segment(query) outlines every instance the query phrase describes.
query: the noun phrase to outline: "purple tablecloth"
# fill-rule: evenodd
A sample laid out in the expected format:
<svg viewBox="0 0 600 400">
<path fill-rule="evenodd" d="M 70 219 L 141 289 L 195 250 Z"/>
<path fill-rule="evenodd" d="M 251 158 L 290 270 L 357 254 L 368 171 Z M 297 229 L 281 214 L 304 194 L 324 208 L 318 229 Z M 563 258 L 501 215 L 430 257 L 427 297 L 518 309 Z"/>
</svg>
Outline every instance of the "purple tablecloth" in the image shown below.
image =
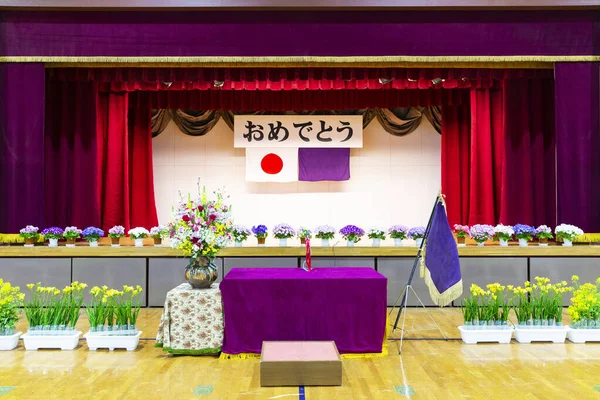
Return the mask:
<svg viewBox="0 0 600 400">
<path fill-rule="evenodd" d="M 230 271 L 220 284 L 224 306 L 225 334 L 222 351 L 227 354 L 260 353 L 263 341 L 323 341 L 334 340 L 340 353 L 381 353 L 386 328 L 387 278 L 370 268 L 319 268 L 309 272 L 300 269 L 286 268 L 238 268 Z"/>
</svg>

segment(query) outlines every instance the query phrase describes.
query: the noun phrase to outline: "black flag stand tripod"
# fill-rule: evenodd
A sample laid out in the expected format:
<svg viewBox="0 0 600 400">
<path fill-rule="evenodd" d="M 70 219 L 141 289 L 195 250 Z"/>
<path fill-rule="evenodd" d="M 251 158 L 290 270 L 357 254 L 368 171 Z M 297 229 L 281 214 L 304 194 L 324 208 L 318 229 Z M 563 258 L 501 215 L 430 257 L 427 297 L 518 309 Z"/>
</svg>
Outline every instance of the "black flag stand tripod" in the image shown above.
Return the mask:
<svg viewBox="0 0 600 400">
<path fill-rule="evenodd" d="M 398 308 L 398 312 L 393 327 L 393 333 L 397 329 L 401 314 L 402 318 L 401 334 L 398 354 L 401 354 L 402 350 L 403 340 L 405 333 L 405 324 L 409 291 L 410 293 L 411 291 L 418 301 L 420 306 L 424 308 L 427 314 L 445 340 L 447 340 L 447 338 L 429 312 L 427 308 L 423 303 L 415 291 L 412 286 L 412 281 L 417 268 L 420 264 L 424 247 L 430 231 L 433 217 L 436 208 L 439 201 L 443 201 L 441 192 L 436 198 L 424 235 L 423 239 L 419 248 L 408 280 L 388 314 L 389 318 L 396 308 L 401 298 L 401 302 Z M 394 338 L 393 338 L 389 340 L 399 340 Z"/>
</svg>

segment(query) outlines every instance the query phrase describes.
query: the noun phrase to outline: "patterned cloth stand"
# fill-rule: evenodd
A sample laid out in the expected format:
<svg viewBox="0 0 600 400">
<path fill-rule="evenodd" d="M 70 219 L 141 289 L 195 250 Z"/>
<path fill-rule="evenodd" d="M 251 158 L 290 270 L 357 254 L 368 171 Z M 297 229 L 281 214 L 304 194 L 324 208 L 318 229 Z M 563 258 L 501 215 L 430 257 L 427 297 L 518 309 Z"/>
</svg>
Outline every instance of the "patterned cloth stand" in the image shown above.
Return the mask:
<svg viewBox="0 0 600 400">
<path fill-rule="evenodd" d="M 223 344 L 224 328 L 222 299 L 218 284 L 214 284 L 210 289 L 194 289 L 186 282 L 167 292 L 165 304 L 156 339 L 156 347 L 162 347 L 164 351 L 174 354 L 201 355 L 219 355 Z"/>
</svg>

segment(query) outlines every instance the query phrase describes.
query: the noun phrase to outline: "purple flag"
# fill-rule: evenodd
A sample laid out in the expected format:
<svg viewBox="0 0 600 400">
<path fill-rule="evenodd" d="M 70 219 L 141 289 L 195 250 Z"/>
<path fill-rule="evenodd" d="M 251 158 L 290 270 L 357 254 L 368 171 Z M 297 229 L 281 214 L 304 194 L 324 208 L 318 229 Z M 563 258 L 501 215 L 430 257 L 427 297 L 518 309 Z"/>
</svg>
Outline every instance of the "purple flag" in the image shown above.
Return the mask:
<svg viewBox="0 0 600 400">
<path fill-rule="evenodd" d="M 298 148 L 299 175 L 299 181 L 309 181 L 313 182 L 320 181 L 342 181 L 350 179 L 350 148 Z"/>
<path fill-rule="evenodd" d="M 425 255 L 421 260 L 421 275 L 429 289 L 432 300 L 439 306 L 446 306 L 461 295 L 463 290 L 459 258 L 456 243 L 449 225 L 443 200 L 439 198 L 434 211 L 429 232 L 426 238 L 424 247 Z"/>
</svg>

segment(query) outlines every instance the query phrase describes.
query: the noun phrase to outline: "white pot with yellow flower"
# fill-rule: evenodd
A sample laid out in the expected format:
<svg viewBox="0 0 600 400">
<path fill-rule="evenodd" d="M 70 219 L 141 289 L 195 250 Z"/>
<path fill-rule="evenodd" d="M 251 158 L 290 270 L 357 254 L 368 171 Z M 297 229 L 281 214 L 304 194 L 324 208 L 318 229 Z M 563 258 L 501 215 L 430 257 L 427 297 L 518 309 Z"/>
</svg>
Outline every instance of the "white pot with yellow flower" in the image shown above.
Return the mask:
<svg viewBox="0 0 600 400">
<path fill-rule="evenodd" d="M 77 347 L 81 331 L 76 330 L 76 325 L 78 321 L 83 300 L 83 291 L 88 285 L 76 281 L 62 290 L 52 287 L 42 287 L 39 283 L 26 285 L 31 293 L 25 297 L 24 309 L 29 325 L 29 331 L 22 336 L 26 350 L 37 350 L 41 348 L 72 350 Z"/>
<path fill-rule="evenodd" d="M 16 286 L 12 286 L 10 282 L 5 282 L 0 278 L 0 350 L 11 350 L 17 347 L 19 337 L 22 333 L 15 330 L 15 324 L 19 321 L 20 306 L 22 305 L 24 294 L 20 292 L 20 288 Z"/>
<path fill-rule="evenodd" d="M 139 286 L 134 287 L 125 285 L 122 290 L 110 289 L 106 286 L 101 287 L 93 287 L 90 291 L 92 298 L 90 304 L 86 306 L 86 311 L 90 325 L 90 331 L 84 335 L 89 349 L 93 352 L 99 348 L 107 348 L 111 351 L 118 348 L 123 348 L 129 351 L 134 351 L 138 346 L 140 336 L 142 332 L 137 330 L 136 323 L 141 305 L 140 296 L 143 289 Z"/>
<path fill-rule="evenodd" d="M 508 317 L 510 310 L 510 289 L 497 283 L 486 285 L 487 291 L 473 283 L 470 288 L 471 296 L 463 300 L 462 305 L 462 309 L 464 320 L 464 325 L 458 327 L 462 338 L 463 342 L 467 344 L 474 344 L 484 342 L 496 342 L 504 344 L 510 343 L 513 331 L 512 327 L 508 325 Z"/>
<path fill-rule="evenodd" d="M 528 281 L 522 286 L 513 289 L 514 296 L 512 301 L 518 322 L 515 331 L 515 338 L 520 343 L 545 342 L 564 343 L 569 328 L 562 325 L 563 299 L 564 294 L 574 289 L 568 286 L 566 280 L 553 285 L 548 277 L 536 277 L 533 284 Z"/>
<path fill-rule="evenodd" d="M 595 283 L 587 283 L 580 285 L 578 276 L 574 275 L 572 279 L 574 291 L 568 311 L 571 319 L 570 329 L 567 335 L 570 341 L 575 343 L 596 342 L 600 342 L 600 278 L 597 279 Z"/>
</svg>

